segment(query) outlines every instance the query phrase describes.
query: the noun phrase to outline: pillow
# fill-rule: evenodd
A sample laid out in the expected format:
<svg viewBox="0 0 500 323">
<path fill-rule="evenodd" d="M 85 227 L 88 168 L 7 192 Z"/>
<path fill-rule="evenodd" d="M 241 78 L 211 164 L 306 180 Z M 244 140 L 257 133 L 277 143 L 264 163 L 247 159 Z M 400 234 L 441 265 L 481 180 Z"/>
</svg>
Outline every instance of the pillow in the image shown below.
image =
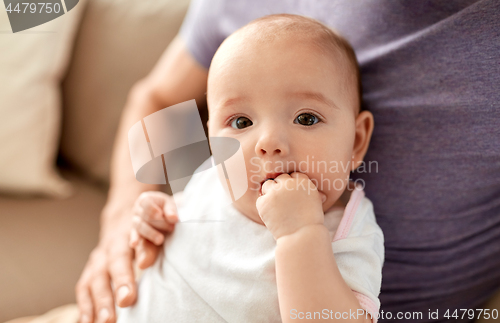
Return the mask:
<svg viewBox="0 0 500 323">
<path fill-rule="evenodd" d="M 64 197 L 70 194 L 70 185 L 59 176 L 55 168 L 55 163 L 59 140 L 61 113 L 61 97 L 60 82 L 67 66 L 78 21 L 82 11 L 83 4 L 81 1 L 74 9 L 59 17 L 41 25 L 13 34 L 4 6 L 0 11 L 0 191 L 12 193 L 36 193 L 59 197 Z"/>
<path fill-rule="evenodd" d="M 189 0 L 159 0 L 155 1 L 133 0 L 94 0 L 88 2 L 75 44 L 70 66 L 63 84 L 63 126 L 61 140 L 61 155 L 68 164 L 94 180 L 105 184 L 109 181 L 110 161 L 114 140 L 121 114 L 131 87 L 138 81 L 149 73 L 178 32 L 189 4 Z"/>
</svg>

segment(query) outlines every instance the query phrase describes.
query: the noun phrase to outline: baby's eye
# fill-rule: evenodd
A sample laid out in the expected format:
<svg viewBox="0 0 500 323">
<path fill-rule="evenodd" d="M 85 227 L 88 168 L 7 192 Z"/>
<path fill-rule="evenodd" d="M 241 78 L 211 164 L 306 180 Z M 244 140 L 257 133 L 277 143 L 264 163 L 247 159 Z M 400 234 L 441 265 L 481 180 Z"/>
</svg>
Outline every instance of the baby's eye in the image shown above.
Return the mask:
<svg viewBox="0 0 500 323">
<path fill-rule="evenodd" d="M 251 120 L 245 117 L 239 117 L 232 120 L 231 125 L 234 128 L 238 129 L 242 129 L 252 125 L 253 124 Z"/>
<path fill-rule="evenodd" d="M 304 113 L 296 117 L 294 122 L 302 125 L 309 126 L 313 125 L 319 122 L 320 121 L 319 118 L 312 114 L 308 113 Z"/>
</svg>

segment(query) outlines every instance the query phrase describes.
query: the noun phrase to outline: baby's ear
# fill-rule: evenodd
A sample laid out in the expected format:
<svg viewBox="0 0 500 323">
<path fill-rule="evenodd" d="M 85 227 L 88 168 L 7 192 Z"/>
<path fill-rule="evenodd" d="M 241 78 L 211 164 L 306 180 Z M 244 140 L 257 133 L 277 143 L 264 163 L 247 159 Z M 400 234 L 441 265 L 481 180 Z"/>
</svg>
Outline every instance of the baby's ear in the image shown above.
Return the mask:
<svg viewBox="0 0 500 323">
<path fill-rule="evenodd" d="M 356 118 L 355 124 L 356 130 L 354 145 L 353 150 L 353 163 L 354 169 L 358 167 L 361 164 L 366 153 L 369 145 L 374 126 L 374 121 L 373 116 L 371 112 L 365 110 L 358 114 Z"/>
</svg>

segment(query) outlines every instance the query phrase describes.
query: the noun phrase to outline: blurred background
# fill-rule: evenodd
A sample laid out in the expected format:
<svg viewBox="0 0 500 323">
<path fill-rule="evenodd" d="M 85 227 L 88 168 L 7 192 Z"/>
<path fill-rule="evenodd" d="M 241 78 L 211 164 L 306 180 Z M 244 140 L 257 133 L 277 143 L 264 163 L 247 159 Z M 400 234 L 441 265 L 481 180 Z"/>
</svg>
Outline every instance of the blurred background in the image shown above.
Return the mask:
<svg viewBox="0 0 500 323">
<path fill-rule="evenodd" d="M 74 288 L 90 252 L 97 245 L 100 213 L 105 203 L 109 179 L 109 166 L 113 143 L 120 116 L 130 89 L 135 82 L 147 75 L 178 31 L 189 4 L 189 0 L 163 0 L 151 1 L 129 0 L 81 0 L 75 9 L 52 21 L 25 31 L 13 34 L 5 11 L 1 7 L 0 26 L 0 322 L 23 316 L 38 315 L 58 306 L 75 302 Z"/>
</svg>

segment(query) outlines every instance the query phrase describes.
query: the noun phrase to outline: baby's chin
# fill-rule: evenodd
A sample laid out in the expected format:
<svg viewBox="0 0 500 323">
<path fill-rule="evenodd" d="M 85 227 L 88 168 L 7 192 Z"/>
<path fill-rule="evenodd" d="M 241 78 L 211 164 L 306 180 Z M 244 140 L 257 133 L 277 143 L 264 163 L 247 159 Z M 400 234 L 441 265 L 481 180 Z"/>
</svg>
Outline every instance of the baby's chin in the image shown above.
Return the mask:
<svg viewBox="0 0 500 323">
<path fill-rule="evenodd" d="M 259 224 L 264 225 L 264 223 L 260 217 L 258 213 L 257 209 L 255 205 L 256 200 L 256 198 L 254 204 L 244 203 L 241 199 L 234 202 L 233 205 L 239 212 L 249 219 Z"/>
<path fill-rule="evenodd" d="M 254 191 L 249 189 L 241 198 L 237 200 L 232 204 L 235 209 L 248 218 L 256 223 L 264 225 L 264 224 L 259 215 L 256 206 L 256 202 L 260 194 L 258 191 Z"/>
</svg>

